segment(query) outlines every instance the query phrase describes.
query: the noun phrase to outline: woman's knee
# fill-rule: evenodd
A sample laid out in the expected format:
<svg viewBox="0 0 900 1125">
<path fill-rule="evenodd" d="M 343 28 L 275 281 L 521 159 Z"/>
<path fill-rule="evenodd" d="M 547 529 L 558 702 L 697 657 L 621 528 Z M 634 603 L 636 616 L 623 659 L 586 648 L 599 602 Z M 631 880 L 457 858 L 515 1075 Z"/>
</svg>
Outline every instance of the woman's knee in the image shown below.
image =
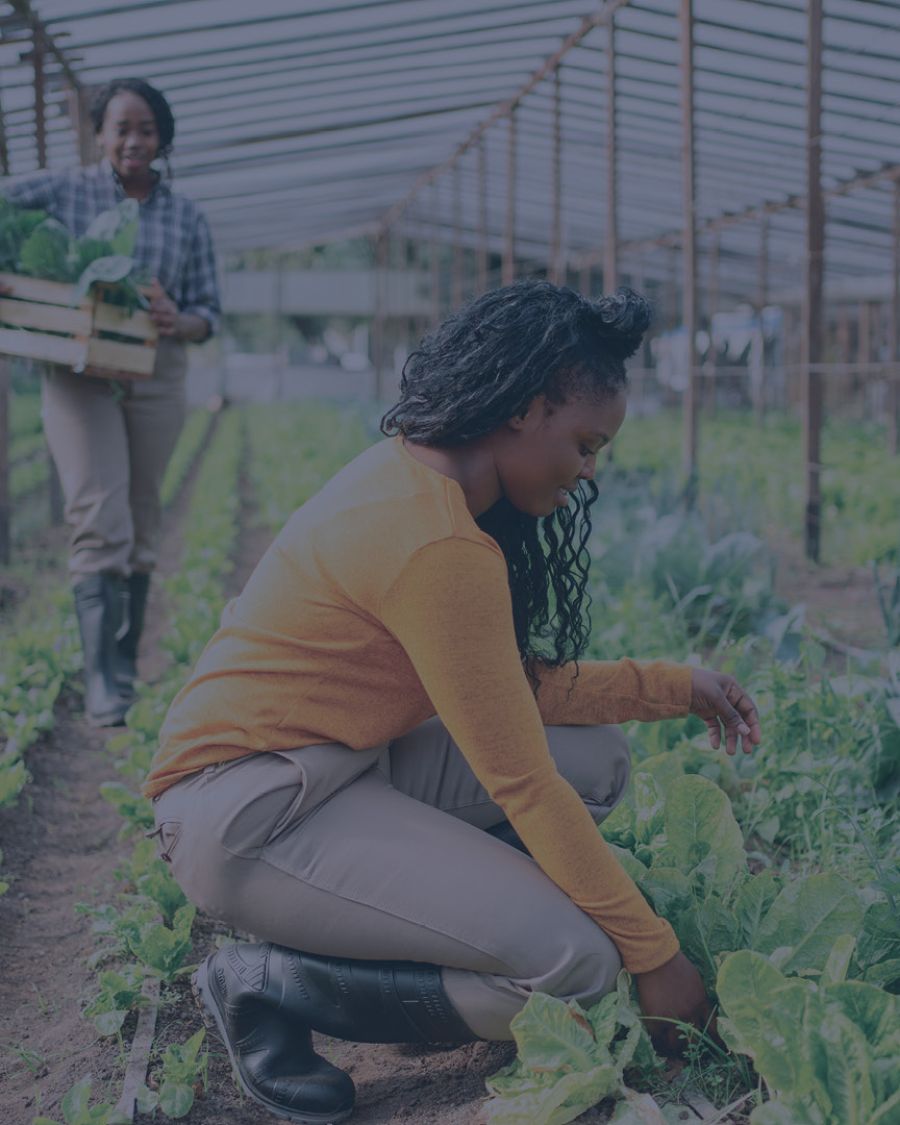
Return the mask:
<svg viewBox="0 0 900 1125">
<path fill-rule="evenodd" d="M 560 924 L 554 928 L 554 938 L 538 953 L 542 963 L 539 968 L 520 981 L 531 990 L 544 992 L 563 999 L 575 999 L 586 1005 L 595 1003 L 614 988 L 617 975 L 622 966 L 621 958 L 615 945 L 605 932 L 579 910 L 578 916 L 571 925 Z"/>
<path fill-rule="evenodd" d="M 606 725 L 547 727 L 550 749 L 561 775 L 570 782 L 583 800 L 594 818 L 598 822 L 608 815 L 624 795 L 630 775 L 630 753 L 627 740 L 621 727 Z"/>
</svg>

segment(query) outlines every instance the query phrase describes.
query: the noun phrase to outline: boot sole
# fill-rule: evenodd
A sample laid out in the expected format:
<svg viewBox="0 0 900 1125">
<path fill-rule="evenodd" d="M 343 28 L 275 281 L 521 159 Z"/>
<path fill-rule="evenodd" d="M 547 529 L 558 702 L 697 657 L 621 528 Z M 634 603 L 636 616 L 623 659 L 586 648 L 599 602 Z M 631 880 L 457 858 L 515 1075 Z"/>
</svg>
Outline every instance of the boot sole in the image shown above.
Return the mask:
<svg viewBox="0 0 900 1125">
<path fill-rule="evenodd" d="M 192 992 L 205 1027 L 217 1037 L 225 1047 L 236 1079 L 246 1095 L 275 1115 L 299 1125 L 335 1125 L 348 1119 L 353 1113 L 353 1107 L 336 1114 L 300 1114 L 268 1099 L 250 1086 L 243 1075 L 230 1045 L 209 980 L 207 964 L 204 960 L 191 978 Z"/>
</svg>

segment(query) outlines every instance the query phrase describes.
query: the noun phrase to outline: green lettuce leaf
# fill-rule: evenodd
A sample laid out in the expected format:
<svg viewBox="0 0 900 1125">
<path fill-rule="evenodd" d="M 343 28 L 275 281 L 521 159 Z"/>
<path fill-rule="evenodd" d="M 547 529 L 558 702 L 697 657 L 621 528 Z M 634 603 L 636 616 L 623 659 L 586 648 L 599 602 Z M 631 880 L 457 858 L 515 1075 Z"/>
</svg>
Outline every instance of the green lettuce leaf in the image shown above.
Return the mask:
<svg viewBox="0 0 900 1125">
<path fill-rule="evenodd" d="M 843 934 L 857 934 L 862 924 L 864 909 L 859 894 L 847 881 L 835 874 L 816 874 L 789 884 L 780 891 L 759 928 L 757 948 L 764 953 L 787 948 L 787 952 L 781 960 L 781 968 L 786 971 L 822 970 L 837 938 Z"/>
<path fill-rule="evenodd" d="M 91 285 L 95 282 L 115 283 L 123 281 L 131 272 L 135 264 L 133 258 L 119 254 L 116 254 L 94 259 L 82 272 L 75 285 L 72 300 L 72 304 L 77 304 L 86 297 Z"/>
<path fill-rule="evenodd" d="M 697 873 L 702 875 L 707 885 L 718 890 L 728 887 L 746 867 L 742 833 L 734 817 L 728 797 L 716 784 L 698 775 L 686 775 L 673 782 L 665 808 L 665 826 L 668 848 L 680 870 L 687 874 Z"/>
<path fill-rule="evenodd" d="M 757 1069 L 776 1090 L 786 1090 L 797 1096 L 803 1096 L 812 1090 L 813 1072 L 803 1031 L 808 1024 L 807 1012 L 812 985 L 804 980 L 787 978 L 759 953 L 743 950 L 732 954 L 724 960 L 717 977 L 717 993 L 726 1018 L 720 1021 L 720 1029 L 730 1048 L 751 1056 Z"/>
</svg>

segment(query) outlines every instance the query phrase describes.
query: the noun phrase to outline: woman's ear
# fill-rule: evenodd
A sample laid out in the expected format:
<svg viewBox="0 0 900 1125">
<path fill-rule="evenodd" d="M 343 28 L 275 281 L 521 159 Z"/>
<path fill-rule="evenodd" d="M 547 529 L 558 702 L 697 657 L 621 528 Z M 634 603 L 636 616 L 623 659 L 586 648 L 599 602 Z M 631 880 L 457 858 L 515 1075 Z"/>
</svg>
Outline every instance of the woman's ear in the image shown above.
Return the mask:
<svg viewBox="0 0 900 1125">
<path fill-rule="evenodd" d="M 546 396 L 540 393 L 530 401 L 523 411 L 507 420 L 507 427 L 517 431 L 527 431 L 534 427 L 535 423 L 544 417 L 546 406 Z"/>
</svg>

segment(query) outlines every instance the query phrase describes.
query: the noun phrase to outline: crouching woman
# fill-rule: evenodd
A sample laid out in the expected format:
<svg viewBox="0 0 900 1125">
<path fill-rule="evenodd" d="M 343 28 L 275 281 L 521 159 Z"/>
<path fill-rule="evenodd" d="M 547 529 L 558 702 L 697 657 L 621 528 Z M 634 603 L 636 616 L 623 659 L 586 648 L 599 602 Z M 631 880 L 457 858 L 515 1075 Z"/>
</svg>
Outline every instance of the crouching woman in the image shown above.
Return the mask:
<svg viewBox="0 0 900 1125">
<path fill-rule="evenodd" d="M 595 303 L 545 282 L 524 282 L 486 294 L 442 325 L 409 359 L 398 402 L 382 420 L 387 437 L 351 462 L 290 518 L 234 602 L 170 711 L 145 789 L 154 802 L 160 850 L 192 902 L 258 940 L 219 949 L 202 964 L 194 981 L 199 1001 L 222 1035 L 244 1090 L 275 1113 L 297 1122 L 337 1122 L 351 1114 L 355 1092 L 349 1077 L 313 1052 L 310 1031 L 363 1042 L 450 1042 L 510 1038 L 510 1022 L 534 990 L 592 1005 L 611 989 L 623 963 L 635 976 L 643 1010 L 651 1020 L 705 1021 L 709 1011 L 701 982 L 667 922 L 654 914 L 595 828 L 623 796 L 630 764 L 619 722 L 700 714 L 718 746 L 724 727 L 728 751 L 760 741 L 754 704 L 731 677 L 674 664 L 586 661 L 588 540 L 597 454 L 621 427 L 626 408 L 624 360 L 636 349 L 650 317 L 645 300 L 626 290 Z"/>
</svg>

